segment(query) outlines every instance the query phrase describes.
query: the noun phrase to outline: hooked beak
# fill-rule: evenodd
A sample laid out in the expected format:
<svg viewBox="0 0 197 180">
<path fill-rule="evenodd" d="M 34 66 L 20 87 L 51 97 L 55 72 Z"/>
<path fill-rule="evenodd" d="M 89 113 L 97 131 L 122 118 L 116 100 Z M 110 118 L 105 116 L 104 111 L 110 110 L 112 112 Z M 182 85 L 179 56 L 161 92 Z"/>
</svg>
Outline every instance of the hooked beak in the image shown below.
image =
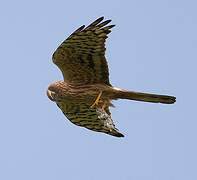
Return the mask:
<svg viewBox="0 0 197 180">
<path fill-rule="evenodd" d="M 52 101 L 56 101 L 55 100 L 53 95 L 55 95 L 55 93 L 47 89 L 47 94 L 48 98 Z"/>
</svg>

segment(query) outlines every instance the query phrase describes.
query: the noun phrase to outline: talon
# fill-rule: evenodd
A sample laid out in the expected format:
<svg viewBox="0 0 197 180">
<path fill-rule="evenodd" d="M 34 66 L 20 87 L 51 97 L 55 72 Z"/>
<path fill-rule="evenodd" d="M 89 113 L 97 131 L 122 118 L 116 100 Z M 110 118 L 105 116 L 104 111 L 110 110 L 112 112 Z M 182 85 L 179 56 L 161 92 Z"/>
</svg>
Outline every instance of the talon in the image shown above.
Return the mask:
<svg viewBox="0 0 197 180">
<path fill-rule="evenodd" d="M 95 105 L 98 105 L 99 102 L 103 102 L 100 100 L 100 98 L 102 94 L 102 92 L 100 92 L 97 97 L 95 101 L 91 106 L 91 108 L 94 108 Z"/>
</svg>

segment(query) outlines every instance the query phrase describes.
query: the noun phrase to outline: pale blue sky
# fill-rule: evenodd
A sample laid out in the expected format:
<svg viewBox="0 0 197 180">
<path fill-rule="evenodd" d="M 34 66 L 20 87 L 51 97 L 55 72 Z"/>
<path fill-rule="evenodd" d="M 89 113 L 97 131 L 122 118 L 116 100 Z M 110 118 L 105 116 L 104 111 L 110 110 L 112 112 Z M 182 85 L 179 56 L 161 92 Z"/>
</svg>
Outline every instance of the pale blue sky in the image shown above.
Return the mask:
<svg viewBox="0 0 197 180">
<path fill-rule="evenodd" d="M 196 113 L 197 87 L 196 83 L 197 73 L 197 1 L 193 0 L 133 0 L 67 1 L 41 1 L 37 0 L 31 1 L 20 1 L 5 1 L 0 3 L 0 47 L 1 51 L 0 58 L 1 102 L 0 141 L 1 145 L 0 152 L 0 179 L 5 180 L 102 180 L 106 179 L 121 180 L 197 180 L 197 119 Z M 105 16 L 106 19 L 113 19 L 112 24 L 116 24 L 107 41 L 107 50 L 106 55 L 109 62 L 111 83 L 117 87 L 137 91 L 173 95 L 177 97 L 177 102 L 173 105 L 154 104 L 124 100 L 114 101 L 116 108 L 111 109 L 112 116 L 118 129 L 125 134 L 125 138 L 117 138 L 100 133 L 96 133 L 74 125 L 69 122 L 55 104 L 48 99 L 45 92 L 49 84 L 62 79 L 61 71 L 51 62 L 51 56 L 60 43 L 82 24 L 87 25 L 101 16 Z"/>
</svg>

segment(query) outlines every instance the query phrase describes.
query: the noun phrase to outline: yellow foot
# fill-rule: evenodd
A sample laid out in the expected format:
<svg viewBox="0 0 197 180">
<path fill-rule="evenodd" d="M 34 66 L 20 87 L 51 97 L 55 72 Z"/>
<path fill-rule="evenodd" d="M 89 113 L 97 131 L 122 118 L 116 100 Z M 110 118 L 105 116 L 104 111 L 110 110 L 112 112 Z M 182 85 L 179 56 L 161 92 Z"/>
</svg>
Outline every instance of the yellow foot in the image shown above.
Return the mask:
<svg viewBox="0 0 197 180">
<path fill-rule="evenodd" d="M 100 100 L 100 98 L 102 94 L 102 92 L 100 92 L 97 97 L 95 101 L 91 106 L 91 108 L 94 108 L 95 105 L 98 105 L 99 102 L 103 102 Z"/>
<path fill-rule="evenodd" d="M 105 102 L 102 107 L 103 112 L 104 111 L 106 106 L 106 102 Z"/>
</svg>

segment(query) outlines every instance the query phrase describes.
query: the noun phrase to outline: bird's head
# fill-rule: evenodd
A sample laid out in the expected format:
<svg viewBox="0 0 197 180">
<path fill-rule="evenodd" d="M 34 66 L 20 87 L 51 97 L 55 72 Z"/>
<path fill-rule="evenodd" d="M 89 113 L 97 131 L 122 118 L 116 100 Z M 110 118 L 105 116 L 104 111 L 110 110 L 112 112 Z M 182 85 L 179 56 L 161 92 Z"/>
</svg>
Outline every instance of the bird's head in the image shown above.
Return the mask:
<svg viewBox="0 0 197 180">
<path fill-rule="evenodd" d="M 46 91 L 48 98 L 52 101 L 58 102 L 62 99 L 60 98 L 61 96 L 59 91 L 59 87 L 57 83 L 59 82 L 54 82 L 56 83 L 52 83 L 47 89 L 47 93 Z"/>
</svg>

